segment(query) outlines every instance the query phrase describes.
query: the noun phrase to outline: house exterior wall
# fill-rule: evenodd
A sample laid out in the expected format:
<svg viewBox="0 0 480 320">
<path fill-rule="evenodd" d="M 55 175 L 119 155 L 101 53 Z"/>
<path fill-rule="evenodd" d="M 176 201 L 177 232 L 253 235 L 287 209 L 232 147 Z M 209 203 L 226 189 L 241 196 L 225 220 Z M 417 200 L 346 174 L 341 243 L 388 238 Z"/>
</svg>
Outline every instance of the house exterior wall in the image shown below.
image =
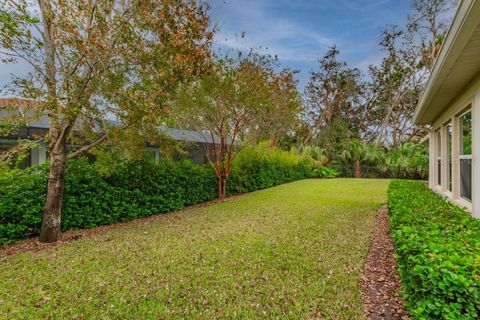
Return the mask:
<svg viewBox="0 0 480 320">
<path fill-rule="evenodd" d="M 39 145 L 31 149 L 28 154 L 25 160 L 21 163 L 19 165 L 20 168 L 24 168 L 28 167 L 42 164 L 46 162 L 47 158 L 46 148 L 44 144 L 39 144 Z M 17 142 L 17 138 L 0 138 L 0 152 L 5 151 L 15 146 Z"/>
<path fill-rule="evenodd" d="M 430 157 L 429 166 L 429 187 L 445 196 L 453 202 L 464 207 L 472 213 L 475 217 L 480 218 L 480 74 L 464 89 L 450 105 L 448 109 L 439 116 L 432 124 L 432 129 L 429 135 L 429 151 Z M 461 197 L 460 156 L 460 116 L 471 109 L 472 122 L 472 145 L 471 160 L 472 170 L 471 174 L 472 182 L 472 187 L 471 202 Z M 449 190 L 448 181 L 449 168 L 447 158 L 447 124 L 451 122 L 452 130 L 452 138 L 451 142 L 452 158 L 452 173 L 451 180 L 452 184 L 451 191 Z M 441 171 L 438 170 L 438 157 L 441 157 Z M 439 178 L 440 174 L 441 185 L 438 184 Z"/>
<path fill-rule="evenodd" d="M 208 163 L 207 157 L 205 155 L 205 144 L 201 143 L 191 143 L 183 150 L 187 151 L 184 155 L 180 155 L 174 158 L 177 160 L 189 159 L 198 164 L 204 164 Z M 46 145 L 41 144 L 36 147 L 31 149 L 27 158 L 19 167 L 22 168 L 43 164 L 47 161 Z M 16 137 L 0 138 L 0 152 L 5 151 L 16 145 L 18 139 L 27 138 L 32 136 L 26 134 L 27 129 L 21 129 Z M 151 154 L 153 159 L 157 162 L 161 157 L 159 146 L 155 147 L 147 147 L 147 151 Z M 92 155 L 86 154 L 92 160 L 96 158 Z M 31 128 L 27 130 L 36 130 Z M 66 149 L 70 149 L 69 145 Z"/>
</svg>

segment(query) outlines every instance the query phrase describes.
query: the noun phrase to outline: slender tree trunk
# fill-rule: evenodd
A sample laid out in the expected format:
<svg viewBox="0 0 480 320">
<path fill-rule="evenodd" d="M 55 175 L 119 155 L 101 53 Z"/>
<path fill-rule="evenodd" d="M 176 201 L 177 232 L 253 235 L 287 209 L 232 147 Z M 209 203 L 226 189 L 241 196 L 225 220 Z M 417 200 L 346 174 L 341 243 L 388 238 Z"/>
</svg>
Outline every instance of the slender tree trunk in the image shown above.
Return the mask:
<svg viewBox="0 0 480 320">
<path fill-rule="evenodd" d="M 227 177 L 223 175 L 222 176 L 217 178 L 218 190 L 218 198 L 222 200 L 225 198 L 226 194 Z"/>
<path fill-rule="evenodd" d="M 222 178 L 222 198 L 223 200 L 226 196 L 227 179 L 226 175 L 225 177 L 224 175 Z"/>
<path fill-rule="evenodd" d="M 354 166 L 354 174 L 355 178 L 361 178 L 362 174 L 361 170 L 361 166 L 360 161 L 356 160 Z"/>
<path fill-rule="evenodd" d="M 66 165 L 66 138 L 68 130 L 68 126 L 62 126 L 57 119 L 50 119 L 48 152 L 50 159 L 50 170 L 48 179 L 47 194 L 39 240 L 43 242 L 54 242 L 58 240 L 60 234 L 61 210 L 63 198 L 64 180 Z M 46 81 L 48 93 L 48 103 L 53 104 L 57 104 L 56 76 L 55 47 L 55 43 L 52 37 L 53 33 L 53 14 L 50 0 L 39 0 L 39 5 L 42 17 L 44 27 L 43 34 L 44 41 Z"/>
<path fill-rule="evenodd" d="M 217 188 L 218 198 L 221 199 L 222 199 L 223 185 L 221 177 L 217 177 Z"/>
<path fill-rule="evenodd" d="M 268 146 L 269 148 L 273 148 L 277 146 L 277 141 L 275 133 L 272 133 L 269 140 Z"/>
<path fill-rule="evenodd" d="M 50 158 L 50 170 L 48 180 L 47 194 L 41 230 L 39 238 L 40 242 L 54 242 L 58 240 L 61 232 L 61 214 L 63 198 L 65 174 L 67 158 L 66 152 L 65 139 L 61 138 L 60 140 L 53 140 L 49 142 Z"/>
</svg>

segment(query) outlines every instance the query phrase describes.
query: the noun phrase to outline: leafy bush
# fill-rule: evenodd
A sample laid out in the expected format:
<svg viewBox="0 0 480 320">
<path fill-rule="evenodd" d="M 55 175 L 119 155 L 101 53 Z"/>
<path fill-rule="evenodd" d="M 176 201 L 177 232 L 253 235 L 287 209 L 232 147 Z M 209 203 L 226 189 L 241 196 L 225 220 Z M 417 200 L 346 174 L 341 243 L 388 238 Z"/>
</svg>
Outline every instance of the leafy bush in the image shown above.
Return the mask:
<svg viewBox="0 0 480 320">
<path fill-rule="evenodd" d="M 393 181 L 390 186 L 388 196 L 388 204 L 392 227 L 392 231 L 398 258 L 400 275 L 405 289 L 406 299 L 409 309 L 417 319 L 480 319 L 480 221 L 474 218 L 464 210 L 452 204 L 437 194 L 427 188 L 423 182 L 399 181 Z"/>
<path fill-rule="evenodd" d="M 67 169 L 62 214 L 62 230 L 88 228 L 144 217 L 174 210 L 215 199 L 217 195 L 215 174 L 210 166 L 201 166 L 188 161 L 175 162 L 166 160 L 158 162 L 148 159 L 137 161 L 126 161 L 110 158 L 99 163 L 89 164 L 86 158 L 70 161 Z M 48 166 L 44 165 L 23 170 L 12 170 L 0 178 L 0 243 L 7 243 L 38 234 L 40 229 L 46 192 Z M 227 190 L 231 195 L 270 187 L 279 184 L 309 177 L 312 169 L 300 160 L 299 156 L 293 153 L 268 148 L 262 146 L 245 150 L 234 161 Z"/>
<path fill-rule="evenodd" d="M 156 163 L 148 159 L 139 161 L 125 161 L 116 163 L 114 171 L 109 175 L 99 172 L 94 164 L 89 164 L 85 158 L 69 162 L 67 170 L 62 215 L 62 230 L 86 228 L 110 224 L 183 208 L 184 206 L 196 204 L 216 198 L 215 177 L 210 167 L 196 165 L 188 161 L 184 161 L 176 163 L 166 160 Z M 25 170 L 16 170 L 0 179 L 0 243 L 5 243 L 35 235 L 39 233 L 46 194 L 47 168 L 46 165 Z"/>
<path fill-rule="evenodd" d="M 258 146 L 252 146 L 247 148 L 240 153 L 238 155 L 232 163 L 231 174 L 230 178 L 227 184 L 227 190 L 228 194 L 238 194 L 271 187 L 279 184 L 310 177 L 311 175 L 311 167 L 303 160 L 301 156 L 294 152 L 289 152 L 274 148 L 270 148 L 263 143 Z"/>
<path fill-rule="evenodd" d="M 404 143 L 388 151 L 385 157 L 385 163 L 381 165 L 382 171 L 387 172 L 389 176 L 399 178 L 419 179 L 423 179 L 427 177 L 429 164 L 428 159 L 428 147 L 420 143 Z"/>
<path fill-rule="evenodd" d="M 3 174 L 0 178 L 0 244 L 10 242 L 13 240 L 24 238 L 32 234 L 38 234 L 42 219 L 43 206 L 46 198 L 47 168 L 44 164 L 44 166 L 34 167 L 23 170 L 16 169 Z"/>
<path fill-rule="evenodd" d="M 304 162 L 309 164 L 313 169 L 324 166 L 329 162 L 329 159 L 326 150 L 323 149 L 317 146 L 304 146 L 301 150 L 300 154 Z M 292 152 L 297 152 L 295 148 L 292 148 Z"/>
<path fill-rule="evenodd" d="M 317 178 L 334 178 L 338 176 L 339 174 L 339 172 L 334 168 L 332 168 L 323 166 L 317 168 L 312 171 L 312 177 Z"/>
</svg>

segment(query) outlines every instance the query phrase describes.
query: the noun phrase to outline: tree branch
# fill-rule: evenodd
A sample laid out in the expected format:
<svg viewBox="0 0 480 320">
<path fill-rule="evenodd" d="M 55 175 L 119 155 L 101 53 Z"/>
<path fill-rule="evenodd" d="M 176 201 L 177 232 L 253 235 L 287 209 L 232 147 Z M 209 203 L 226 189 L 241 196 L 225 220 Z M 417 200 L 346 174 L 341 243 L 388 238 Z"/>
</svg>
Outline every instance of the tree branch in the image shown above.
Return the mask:
<svg viewBox="0 0 480 320">
<path fill-rule="evenodd" d="M 70 159 L 79 156 L 88 151 L 95 146 L 107 139 L 107 134 L 104 135 L 96 141 L 92 143 L 89 145 L 85 146 L 74 152 L 68 155 L 68 159 Z"/>
</svg>

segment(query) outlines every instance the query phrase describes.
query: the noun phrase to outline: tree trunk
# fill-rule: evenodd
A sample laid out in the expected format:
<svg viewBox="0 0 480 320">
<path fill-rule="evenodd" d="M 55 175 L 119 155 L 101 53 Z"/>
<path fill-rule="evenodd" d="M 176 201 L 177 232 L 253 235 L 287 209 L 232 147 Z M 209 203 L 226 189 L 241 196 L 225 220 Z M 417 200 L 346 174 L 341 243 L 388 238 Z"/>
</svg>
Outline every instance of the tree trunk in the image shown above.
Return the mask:
<svg viewBox="0 0 480 320">
<path fill-rule="evenodd" d="M 361 166 L 360 161 L 356 160 L 354 166 L 354 177 L 357 178 L 361 178 L 362 174 L 361 170 Z"/>
<path fill-rule="evenodd" d="M 61 141 L 54 141 L 50 142 L 50 170 L 48 180 L 47 195 L 39 240 L 42 242 L 54 242 L 58 240 L 61 230 L 61 214 L 63 198 L 65 174 L 67 157 L 66 152 L 65 140 L 61 138 Z"/>
<path fill-rule="evenodd" d="M 223 200 L 225 198 L 226 194 L 227 177 L 222 175 L 222 176 L 217 179 L 218 187 L 218 198 Z"/>
<path fill-rule="evenodd" d="M 274 148 L 277 146 L 277 141 L 275 133 L 272 133 L 269 140 L 268 147 L 273 149 Z"/>
</svg>

